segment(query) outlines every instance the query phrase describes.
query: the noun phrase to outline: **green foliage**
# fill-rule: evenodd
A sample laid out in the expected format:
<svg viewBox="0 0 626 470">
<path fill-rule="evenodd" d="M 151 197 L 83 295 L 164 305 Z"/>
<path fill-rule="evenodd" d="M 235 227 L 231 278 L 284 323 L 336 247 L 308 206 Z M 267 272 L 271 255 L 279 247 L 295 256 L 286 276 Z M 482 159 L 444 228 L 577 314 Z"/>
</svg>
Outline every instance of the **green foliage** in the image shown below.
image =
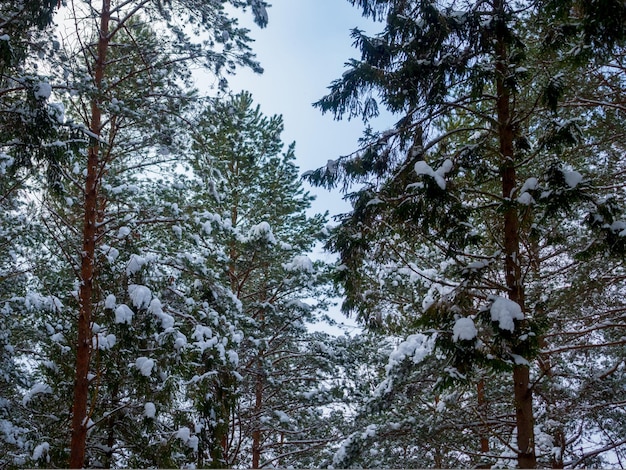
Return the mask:
<svg viewBox="0 0 626 470">
<path fill-rule="evenodd" d="M 322 412 L 322 406 L 334 400 L 331 393 L 313 393 L 323 382 L 333 382 L 333 367 L 327 345 L 329 338 L 308 333 L 307 323 L 317 322 L 319 313 L 327 306 L 326 271 L 323 263 L 311 261 L 306 254 L 324 237 L 325 215 L 306 216 L 312 197 L 303 190 L 294 161 L 294 144 L 284 150 L 280 135 L 283 125 L 281 116 L 264 117 L 247 92 L 225 99 L 212 100 L 198 116 L 191 163 L 195 178 L 189 182 L 194 189 L 186 206 L 194 209 L 190 219 L 194 225 L 183 229 L 184 233 L 202 230 L 195 242 L 206 256 L 193 269 L 201 276 L 200 271 L 213 266 L 212 275 L 224 286 L 228 286 L 240 304 L 238 316 L 244 339 L 237 350 L 239 367 L 233 373 L 239 377 L 230 393 L 230 408 L 214 413 L 227 435 L 216 433 L 204 436 L 208 447 L 220 445 L 220 465 L 246 465 L 263 463 L 281 465 L 313 458 L 317 449 L 332 438 L 313 426 Z M 208 406 L 207 399 L 196 395 L 198 411 Z M 318 397 L 313 402 L 303 397 L 310 394 Z M 216 383 L 215 390 L 228 391 Z M 316 299 L 312 306 L 304 299 Z M 283 452 L 294 457 L 282 458 Z"/>
<path fill-rule="evenodd" d="M 600 9 L 603 2 L 551 2 L 522 6 L 512 2 L 444 4 L 427 1 L 355 1 L 364 14 L 382 21 L 383 31 L 373 36 L 354 30 L 355 45 L 362 56 L 346 63 L 347 70 L 315 106 L 338 117 L 361 117 L 365 122 L 377 114 L 380 103 L 399 118 L 396 125 L 383 133 L 367 129 L 358 150 L 306 175 L 313 184 L 328 187 L 343 185 L 353 209 L 340 217 L 327 246 L 341 257 L 334 277 L 345 293 L 344 312 L 354 313 L 370 330 L 411 337 L 420 332 L 433 338 L 437 386 L 431 394 L 477 383 L 484 377 L 499 381 L 503 372 L 527 368 L 540 384 L 560 365 L 558 353 L 544 357 L 546 346 L 557 335 L 567 345 L 575 311 L 603 311 L 602 303 L 583 297 L 567 314 L 562 309 L 567 302 L 560 295 L 578 276 L 580 258 L 590 265 L 622 252 L 623 197 L 616 197 L 616 188 L 623 188 L 622 157 L 616 155 L 610 168 L 602 163 L 622 144 L 597 127 L 617 104 L 608 96 L 623 89 L 623 80 L 618 85 L 610 69 L 622 70 L 619 1 Z M 367 445 L 377 440 L 389 417 L 365 416 L 341 451 L 351 455 L 347 461 L 368 465 Z M 611 340 L 589 332 L 582 335 L 600 351 L 610 352 Z M 392 402 L 418 404 L 419 400 L 400 387 Z M 555 406 L 544 393 L 536 401 L 538 408 L 554 416 Z M 474 442 L 459 445 L 458 452 L 469 457 L 481 453 Z M 574 427 L 548 427 L 553 444 Z M 407 374 L 416 382 L 426 371 L 406 361 Z M 488 427 L 482 431 L 500 436 L 501 443 L 512 437 L 502 427 Z M 464 441 L 449 436 L 432 443 L 433 450 Z M 604 295 L 612 296 L 614 285 L 593 280 Z M 434 466 L 423 454 L 418 466 Z M 573 447 L 565 446 L 559 455 L 575 453 Z M 618 271 L 622 268 L 620 258 L 610 258 Z M 551 44 L 555 30 L 563 42 Z M 612 451 L 620 447 L 608 443 L 605 450 Z M 496 455 L 483 455 L 493 463 Z"/>
</svg>

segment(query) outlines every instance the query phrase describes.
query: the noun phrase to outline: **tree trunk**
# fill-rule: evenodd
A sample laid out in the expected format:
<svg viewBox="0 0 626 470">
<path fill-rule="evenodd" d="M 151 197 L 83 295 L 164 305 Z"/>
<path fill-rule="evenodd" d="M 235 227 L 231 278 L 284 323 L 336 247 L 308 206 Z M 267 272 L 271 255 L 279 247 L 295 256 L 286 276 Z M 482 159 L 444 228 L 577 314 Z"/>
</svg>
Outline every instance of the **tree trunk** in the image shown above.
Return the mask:
<svg viewBox="0 0 626 470">
<path fill-rule="evenodd" d="M 477 392 L 478 408 L 482 419 L 487 419 L 487 404 L 485 394 L 485 380 L 481 379 L 478 383 L 477 388 Z M 481 453 L 485 453 L 489 452 L 489 444 L 488 431 L 486 427 L 481 431 L 480 436 L 480 449 Z"/>
<path fill-rule="evenodd" d="M 263 375 L 261 358 L 258 359 L 258 368 L 255 387 L 255 399 L 254 414 L 256 423 L 256 427 L 252 433 L 252 464 L 251 468 L 258 469 L 260 464 L 261 450 L 261 441 L 262 435 L 260 427 L 261 426 L 261 422 L 259 418 L 262 412 L 263 384 Z"/>
<path fill-rule="evenodd" d="M 517 434 L 518 458 L 518 464 L 519 468 L 536 468 L 536 459 L 534 447 L 534 423 L 532 405 L 532 390 L 530 389 L 529 368 L 523 365 L 516 365 L 513 371 L 515 408 L 516 412 Z"/>
<path fill-rule="evenodd" d="M 524 295 L 521 268 L 519 262 L 519 218 L 517 208 L 511 200 L 517 182 L 514 153 L 513 111 L 511 109 L 511 93 L 505 82 L 509 72 L 508 50 L 505 27 L 506 21 L 504 0 L 495 0 L 494 11 L 496 18 L 496 40 L 495 44 L 497 108 L 499 143 L 500 145 L 502 189 L 502 195 L 507 205 L 504 215 L 504 225 L 505 277 L 509 300 L 517 303 L 525 314 Z M 530 383 L 529 368 L 525 365 L 515 365 L 513 370 L 514 392 L 514 402 L 516 415 L 518 462 L 519 468 L 536 468 L 534 444 L 534 424 L 532 406 L 532 391 L 529 387 Z"/>
<path fill-rule="evenodd" d="M 91 356 L 91 326 L 93 306 L 93 281 L 95 266 L 95 255 L 97 231 L 97 209 L 99 177 L 99 158 L 100 146 L 98 138 L 92 138 L 88 152 L 87 173 L 85 185 L 84 205 L 83 240 L 81 260 L 81 282 L 80 286 L 76 362 L 76 369 L 72 415 L 72 433 L 69 464 L 70 468 L 82 468 L 85 464 L 85 455 L 88 415 L 87 408 L 89 392 L 88 376 Z M 96 90 L 100 90 L 104 75 L 109 38 L 110 0 L 102 0 L 100 31 L 97 48 L 97 54 L 94 70 L 94 82 Z M 99 137 L 101 130 L 101 120 L 100 97 L 96 96 L 91 102 L 90 132 Z"/>
</svg>

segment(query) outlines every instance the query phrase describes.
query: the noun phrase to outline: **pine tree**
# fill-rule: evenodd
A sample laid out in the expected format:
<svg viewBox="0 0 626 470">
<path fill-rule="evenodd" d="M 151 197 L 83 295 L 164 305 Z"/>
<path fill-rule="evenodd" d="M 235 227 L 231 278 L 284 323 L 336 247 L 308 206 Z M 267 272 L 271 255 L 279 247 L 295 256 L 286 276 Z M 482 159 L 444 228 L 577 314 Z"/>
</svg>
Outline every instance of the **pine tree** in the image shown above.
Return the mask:
<svg viewBox="0 0 626 470">
<path fill-rule="evenodd" d="M 119 196 L 120 186 L 115 182 L 130 165 L 140 166 L 155 163 L 155 150 L 176 146 L 175 128 L 169 126 L 172 122 L 183 123 L 178 118 L 191 97 L 180 88 L 189 84 L 189 65 L 193 63 L 206 67 L 215 73 L 217 83 L 222 87 L 227 84 L 221 78 L 241 64 L 261 71 L 248 47 L 249 35 L 224 10 L 225 3 L 244 8 L 251 5 L 257 24 L 266 25 L 265 2 L 186 2 L 119 2 L 103 0 L 98 8 L 90 2 L 71 2 L 68 10 L 75 26 L 75 31 L 66 33 L 60 67 L 56 69 L 64 74 L 62 79 L 67 85 L 72 116 L 79 116 L 78 122 L 68 123 L 88 144 L 74 155 L 83 158 L 73 161 L 78 172 L 64 171 L 65 184 L 80 190 L 85 197 L 75 205 L 82 213 L 80 243 L 66 252 L 74 263 L 74 252 L 79 254 L 80 262 L 75 266 L 78 280 L 78 300 L 76 320 L 76 362 L 72 422 L 70 466 L 77 468 L 84 465 L 89 416 L 96 411 L 88 406 L 90 401 L 97 403 L 97 397 L 90 397 L 90 391 L 97 392 L 90 384 L 94 333 L 92 327 L 104 301 L 98 285 L 102 259 L 100 255 L 106 238 L 132 224 L 109 212 L 110 188 Z M 206 41 L 196 42 L 183 29 L 188 26 L 207 34 Z M 72 226 L 65 226 L 72 233 L 68 240 L 76 240 Z M 152 31 L 158 26 L 164 29 L 157 35 Z"/>
<path fill-rule="evenodd" d="M 240 303 L 239 325 L 244 336 L 238 348 L 238 366 L 232 373 L 240 379 L 215 385 L 211 397 L 227 394 L 230 398 L 229 406 L 216 413 L 217 426 L 212 437 L 222 446 L 218 461 L 211 455 L 214 465 L 295 465 L 301 456 L 309 456 L 332 439 L 311 425 L 319 419 L 322 404 L 332 399 L 330 390 L 320 394 L 312 401 L 305 398 L 325 380 L 332 384 L 332 364 L 325 336 L 308 334 L 307 323 L 315 321 L 326 304 L 324 300 L 326 276 L 323 263 L 311 261 L 307 254 L 325 234 L 323 215 L 306 216 L 312 197 L 303 191 L 294 162 L 294 145 L 289 146 L 285 152 L 280 137 L 283 128 L 282 117 L 264 117 L 247 92 L 230 98 L 215 100 L 199 115 L 192 167 L 197 180 L 189 206 L 198 208 L 194 219 L 204 224 L 204 232 L 198 242 L 205 254 L 201 259 L 214 261 L 198 268 L 221 266 L 221 272 L 212 272 Z M 199 411 L 208 406 L 207 398 L 199 398 Z M 311 306 L 308 299 L 317 299 Z"/>
</svg>

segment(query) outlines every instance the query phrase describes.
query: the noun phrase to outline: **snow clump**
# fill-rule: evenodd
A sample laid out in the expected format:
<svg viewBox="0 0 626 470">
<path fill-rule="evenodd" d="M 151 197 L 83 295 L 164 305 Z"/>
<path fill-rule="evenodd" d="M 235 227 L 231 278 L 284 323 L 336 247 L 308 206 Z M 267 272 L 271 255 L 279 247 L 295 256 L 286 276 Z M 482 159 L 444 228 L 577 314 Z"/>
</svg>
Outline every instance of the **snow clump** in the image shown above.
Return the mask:
<svg viewBox="0 0 626 470">
<path fill-rule="evenodd" d="M 157 298 L 153 298 L 148 308 L 148 312 L 152 313 L 154 315 L 160 320 L 162 328 L 166 330 L 174 326 L 174 318 L 170 315 L 164 312 L 163 311 L 161 301 Z"/>
<path fill-rule="evenodd" d="M 385 367 L 387 374 L 397 365 L 407 358 L 411 358 L 414 363 L 420 363 L 433 349 L 436 335 L 428 336 L 421 334 L 414 334 L 408 336 L 406 340 L 400 343 L 396 349 L 390 354 L 388 363 Z"/>
<path fill-rule="evenodd" d="M 136 254 L 132 254 L 127 265 L 126 270 L 126 274 L 129 275 L 135 274 L 137 272 L 147 263 L 146 259 Z"/>
<path fill-rule="evenodd" d="M 148 402 L 144 404 L 144 410 L 143 415 L 147 418 L 153 419 L 154 418 L 156 413 L 156 408 L 153 402 Z"/>
<path fill-rule="evenodd" d="M 45 456 L 45 458 L 46 462 L 50 462 L 50 457 L 48 453 L 49 453 L 50 446 L 48 442 L 43 442 L 35 447 L 32 457 L 33 460 L 36 461 L 40 459 Z"/>
<path fill-rule="evenodd" d="M 181 427 L 176 434 L 176 438 L 181 440 L 189 447 L 195 451 L 197 451 L 198 445 L 198 440 L 197 436 L 191 436 L 191 430 L 187 427 Z"/>
<path fill-rule="evenodd" d="M 477 335 L 477 330 L 473 321 L 471 318 L 464 317 L 457 319 L 453 327 L 453 341 L 456 342 L 460 340 L 470 340 L 474 339 Z"/>
<path fill-rule="evenodd" d="M 566 183 L 569 187 L 573 189 L 574 188 L 583 180 L 583 177 L 579 172 L 575 171 L 563 171 L 563 175 Z"/>
<path fill-rule="evenodd" d="M 92 343 L 94 349 L 104 350 L 108 350 L 115 346 L 116 342 L 116 336 L 113 334 L 108 334 L 100 333 L 100 332 L 93 336 Z"/>
<path fill-rule="evenodd" d="M 269 223 L 264 221 L 256 225 L 251 227 L 249 233 L 249 237 L 252 239 L 263 239 L 272 244 L 276 244 L 277 242 L 270 227 Z"/>
<path fill-rule="evenodd" d="M 52 92 L 52 87 L 49 83 L 45 82 L 38 82 L 34 87 L 34 94 L 36 99 L 47 100 L 50 96 Z"/>
<path fill-rule="evenodd" d="M 29 391 L 25 394 L 22 401 L 22 405 L 25 406 L 29 403 L 34 396 L 40 394 L 52 394 L 52 389 L 49 385 L 42 383 L 37 383 L 31 387 Z"/>
<path fill-rule="evenodd" d="M 295 256 L 291 262 L 283 264 L 283 268 L 288 271 L 297 271 L 306 272 L 310 273 L 313 272 L 313 264 L 310 258 L 304 254 L 300 256 Z"/>
<path fill-rule="evenodd" d="M 144 376 L 149 377 L 155 364 L 154 360 L 143 356 L 136 359 L 135 365 L 140 372 Z"/>
<path fill-rule="evenodd" d="M 491 320 L 499 323 L 499 329 L 513 332 L 515 327 L 513 320 L 524 320 L 524 315 L 519 304 L 508 299 L 498 296 L 494 296 L 490 309 Z"/>
<path fill-rule="evenodd" d="M 122 323 L 130 324 L 132 321 L 134 313 L 127 305 L 121 304 L 116 308 L 115 313 L 115 323 L 119 324 Z"/>
<path fill-rule="evenodd" d="M 115 308 L 116 304 L 116 299 L 115 295 L 111 294 L 110 294 L 106 297 L 105 301 L 105 305 L 104 305 L 106 309 L 110 309 L 112 310 Z"/>
<path fill-rule="evenodd" d="M 414 168 L 416 173 L 419 175 L 425 175 L 433 177 L 438 185 L 442 190 L 446 189 L 445 175 L 452 170 L 453 164 L 450 159 L 446 159 L 441 166 L 436 170 L 432 170 L 434 169 L 425 162 L 426 161 L 421 160 L 416 163 Z"/>
<path fill-rule="evenodd" d="M 132 284 L 128 286 L 128 292 L 131 300 L 134 306 L 140 309 L 148 307 L 152 298 L 151 290 L 147 286 Z"/>
</svg>

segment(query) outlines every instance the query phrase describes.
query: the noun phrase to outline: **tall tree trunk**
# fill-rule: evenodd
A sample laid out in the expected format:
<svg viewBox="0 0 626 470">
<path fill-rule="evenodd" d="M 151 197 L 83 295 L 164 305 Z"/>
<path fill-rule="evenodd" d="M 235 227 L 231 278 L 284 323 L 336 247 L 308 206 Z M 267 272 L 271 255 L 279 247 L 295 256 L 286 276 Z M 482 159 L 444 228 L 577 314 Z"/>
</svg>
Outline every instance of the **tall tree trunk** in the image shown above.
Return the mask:
<svg viewBox="0 0 626 470">
<path fill-rule="evenodd" d="M 516 207 L 510 199 L 517 184 L 514 151 L 513 112 L 511 108 L 511 92 L 505 81 L 509 73 L 509 66 L 506 27 L 505 0 L 494 0 L 494 11 L 496 18 L 496 40 L 495 47 L 496 69 L 497 115 L 501 162 L 502 195 L 507 205 L 504 215 L 505 278 L 509 299 L 517 303 L 525 314 L 524 295 L 521 268 L 519 262 L 519 215 Z M 516 417 L 518 456 L 518 467 L 523 468 L 536 468 L 536 459 L 534 445 L 534 425 L 532 405 L 533 400 L 528 365 L 515 365 L 513 370 L 514 398 Z"/>
<path fill-rule="evenodd" d="M 254 414 L 256 423 L 256 427 L 252 433 L 252 464 L 251 468 L 258 469 L 260 465 L 261 449 L 261 441 L 262 435 L 260 427 L 261 426 L 261 422 L 259 418 L 262 412 L 263 402 L 262 403 L 263 393 L 263 388 L 264 382 L 263 378 L 262 361 L 260 356 L 258 360 L 258 367 L 255 386 L 255 399 Z"/>
<path fill-rule="evenodd" d="M 70 468 L 82 468 L 85 464 L 85 452 L 87 432 L 89 384 L 88 377 L 91 355 L 91 321 L 92 321 L 96 239 L 97 235 L 97 208 L 100 167 L 100 144 L 98 138 L 93 137 L 88 152 L 87 173 L 85 185 L 84 202 L 83 240 L 81 260 L 81 281 L 79 293 L 80 309 L 79 307 L 76 361 L 76 371 L 72 415 L 72 433 L 69 464 Z M 109 38 L 110 0 L 103 0 L 100 21 L 100 28 L 97 47 L 97 55 L 94 68 L 94 83 L 96 90 L 100 91 L 104 76 Z M 100 106 L 100 98 L 97 94 L 93 99 L 91 105 L 90 131 L 96 136 L 100 136 L 102 114 Z"/>
</svg>

